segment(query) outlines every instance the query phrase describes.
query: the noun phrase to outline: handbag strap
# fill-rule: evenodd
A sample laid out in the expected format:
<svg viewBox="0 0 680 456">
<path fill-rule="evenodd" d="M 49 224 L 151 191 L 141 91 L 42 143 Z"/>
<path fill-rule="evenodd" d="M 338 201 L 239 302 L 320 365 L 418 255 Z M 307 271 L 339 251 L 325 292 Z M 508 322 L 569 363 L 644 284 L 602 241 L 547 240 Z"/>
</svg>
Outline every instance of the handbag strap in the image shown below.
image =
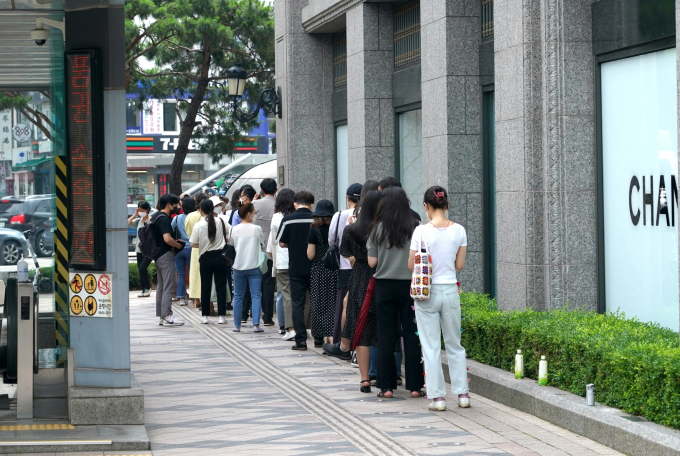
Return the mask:
<svg viewBox="0 0 680 456">
<path fill-rule="evenodd" d="M 335 235 L 335 241 L 334 245 L 337 247 L 338 245 L 339 223 L 341 216 L 342 212 L 340 211 L 338 211 L 338 217 L 336 222 Z"/>
<path fill-rule="evenodd" d="M 222 218 L 221 217 L 219 218 L 223 228 L 223 236 L 226 244 L 227 243 L 228 243 L 226 235 L 226 227 L 224 222 Z M 231 235 L 231 230 L 230 233 Z"/>
</svg>

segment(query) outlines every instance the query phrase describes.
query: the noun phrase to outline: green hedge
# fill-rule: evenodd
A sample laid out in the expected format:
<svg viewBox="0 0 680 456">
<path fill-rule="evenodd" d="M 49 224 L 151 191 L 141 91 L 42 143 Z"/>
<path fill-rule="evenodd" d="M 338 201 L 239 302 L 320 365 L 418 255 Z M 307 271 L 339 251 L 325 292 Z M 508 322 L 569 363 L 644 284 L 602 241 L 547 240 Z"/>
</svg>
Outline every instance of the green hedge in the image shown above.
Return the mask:
<svg viewBox="0 0 680 456">
<path fill-rule="evenodd" d="M 129 263 L 129 290 L 141 290 L 140 279 L 139 274 L 138 267 L 136 263 Z M 149 265 L 148 269 L 149 277 L 153 285 L 156 281 L 156 266 L 153 262 Z"/>
<path fill-rule="evenodd" d="M 514 358 L 517 349 L 523 349 L 526 377 L 537 379 L 540 356 L 545 355 L 549 363 L 549 384 L 585 397 L 585 384 L 595 383 L 596 401 L 680 430 L 680 351 L 678 333 L 656 325 L 625 318 L 621 313 L 601 314 L 579 311 L 558 310 L 546 312 L 526 311 L 499 311 L 495 300 L 490 300 L 487 296 L 474 293 L 463 293 L 461 297 L 463 321 L 462 343 L 471 359 L 506 370 L 514 371 Z"/>
</svg>

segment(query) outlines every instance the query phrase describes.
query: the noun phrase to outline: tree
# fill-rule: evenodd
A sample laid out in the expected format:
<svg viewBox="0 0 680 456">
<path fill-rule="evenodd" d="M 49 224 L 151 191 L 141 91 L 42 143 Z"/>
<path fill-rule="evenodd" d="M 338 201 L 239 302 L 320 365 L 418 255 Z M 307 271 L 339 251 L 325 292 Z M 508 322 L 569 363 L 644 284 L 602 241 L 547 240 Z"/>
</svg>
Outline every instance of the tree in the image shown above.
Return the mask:
<svg viewBox="0 0 680 456">
<path fill-rule="evenodd" d="M 175 194 L 181 194 L 181 173 L 192 135 L 201 136 L 201 149 L 209 154 L 215 163 L 224 155 L 232 155 L 234 144 L 241 139 L 241 132 L 250 130 L 258 124 L 257 119 L 243 124 L 230 116 L 233 100 L 229 99 L 226 84 L 226 71 L 237 62 L 247 70 L 249 77 L 243 99 L 250 106 L 254 105 L 263 87 L 274 87 L 274 34 L 273 9 L 259 0 L 128 0 L 125 7 L 126 17 L 126 80 L 128 92 L 138 94 L 138 107 L 143 110 L 146 100 L 174 98 L 178 100 L 175 109 L 180 127 L 178 143 L 171 169 L 170 191 Z M 151 63 L 152 68 L 144 67 L 145 60 Z"/>
<path fill-rule="evenodd" d="M 35 110 L 30 107 L 31 97 L 26 97 L 17 92 L 0 92 L 0 111 L 11 109 L 21 112 L 23 116 L 40 129 L 48 140 L 53 140 L 52 131 L 54 127 L 53 123 L 47 115 L 41 112 Z M 49 99 L 51 99 L 49 92 L 41 91 L 42 94 Z"/>
</svg>

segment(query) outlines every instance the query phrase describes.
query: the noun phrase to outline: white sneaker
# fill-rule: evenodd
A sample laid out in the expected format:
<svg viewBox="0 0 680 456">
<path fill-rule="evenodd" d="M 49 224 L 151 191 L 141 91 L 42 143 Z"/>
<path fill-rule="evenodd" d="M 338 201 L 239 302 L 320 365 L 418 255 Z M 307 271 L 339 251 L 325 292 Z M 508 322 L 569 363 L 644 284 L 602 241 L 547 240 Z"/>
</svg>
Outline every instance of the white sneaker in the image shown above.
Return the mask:
<svg viewBox="0 0 680 456">
<path fill-rule="evenodd" d="M 164 318 L 164 325 L 179 326 L 183 325 L 186 323 L 184 321 L 173 315 Z"/>
<path fill-rule="evenodd" d="M 459 395 L 458 398 L 458 406 L 462 408 L 469 408 L 470 406 L 470 399 L 469 395 L 465 394 L 466 395 Z"/>
<path fill-rule="evenodd" d="M 208 324 L 209 322 L 209 321 L 207 316 L 202 316 L 200 322 L 202 324 Z"/>
<path fill-rule="evenodd" d="M 291 331 L 286 333 L 282 338 L 282 340 L 287 341 L 293 340 L 295 338 L 296 334 L 295 330 L 293 330 Z"/>
<path fill-rule="evenodd" d="M 162 317 L 160 317 L 159 325 L 163 325 L 164 323 L 164 318 Z"/>
<path fill-rule="evenodd" d="M 179 303 L 180 306 L 188 306 L 188 300 L 185 296 L 184 298 L 180 298 Z"/>
<path fill-rule="evenodd" d="M 446 409 L 446 403 L 444 400 L 438 401 L 433 400 L 428 406 L 428 409 L 432 411 L 445 411 Z"/>
<path fill-rule="evenodd" d="M 220 316 L 217 323 L 220 324 L 227 324 L 228 322 L 225 316 Z"/>
<path fill-rule="evenodd" d="M 144 289 L 139 295 L 138 293 L 138 297 L 142 298 L 146 297 L 150 297 L 150 290 L 148 290 Z"/>
</svg>

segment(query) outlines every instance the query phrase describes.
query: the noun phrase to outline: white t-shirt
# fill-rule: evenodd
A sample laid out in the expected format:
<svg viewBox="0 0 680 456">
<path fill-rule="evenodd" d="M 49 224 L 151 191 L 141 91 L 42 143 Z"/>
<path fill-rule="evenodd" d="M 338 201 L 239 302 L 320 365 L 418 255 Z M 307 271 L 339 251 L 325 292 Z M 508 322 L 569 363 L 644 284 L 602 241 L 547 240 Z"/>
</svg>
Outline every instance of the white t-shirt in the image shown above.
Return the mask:
<svg viewBox="0 0 680 456">
<path fill-rule="evenodd" d="M 410 250 L 418 251 L 426 246 L 423 243 L 423 237 L 426 242 L 432 261 L 432 284 L 453 284 L 457 283 L 455 264 L 456 256 L 460 247 L 467 246 L 467 238 L 465 229 L 460 225 L 456 223 L 444 229 L 438 229 L 429 223 L 426 225 L 421 225 L 416 228 L 412 236 L 411 241 Z"/>
<path fill-rule="evenodd" d="M 272 273 L 275 277 L 275 271 L 277 270 L 288 271 L 289 256 L 287 248 L 281 248 L 277 239 L 278 232 L 284 215 L 280 212 L 273 214 L 270 229 L 270 236 L 267 243 L 266 252 L 272 254 L 275 260 L 274 267 Z"/>
<path fill-rule="evenodd" d="M 216 229 L 216 235 L 214 241 L 211 243 L 208 236 L 208 223 L 203 216 L 194 226 L 189 241 L 191 243 L 199 245 L 199 256 L 208 251 L 217 250 L 221 251 L 225 246 L 225 234 L 228 236 L 230 228 L 230 226 L 225 220 L 224 224 L 224 228 L 226 228 L 226 233 L 224 232 L 222 224 L 219 217 L 215 217 Z"/>
<path fill-rule="evenodd" d="M 347 225 L 347 221 L 350 215 L 354 214 L 354 208 L 350 209 L 347 209 L 341 212 L 336 212 L 333 217 L 330 225 L 328 238 L 329 246 L 335 245 L 336 238 L 338 242 L 338 252 L 340 247 L 344 230 Z M 350 260 L 340 255 L 340 270 L 352 270 Z M 338 222 L 338 217 L 340 218 Z"/>
<path fill-rule="evenodd" d="M 261 227 L 252 223 L 241 223 L 231 228 L 231 234 L 228 241 L 230 245 L 233 245 L 236 251 L 236 257 L 233 265 L 233 269 L 243 271 L 258 268 L 259 262 L 259 256 L 263 243 L 263 235 Z"/>
</svg>

